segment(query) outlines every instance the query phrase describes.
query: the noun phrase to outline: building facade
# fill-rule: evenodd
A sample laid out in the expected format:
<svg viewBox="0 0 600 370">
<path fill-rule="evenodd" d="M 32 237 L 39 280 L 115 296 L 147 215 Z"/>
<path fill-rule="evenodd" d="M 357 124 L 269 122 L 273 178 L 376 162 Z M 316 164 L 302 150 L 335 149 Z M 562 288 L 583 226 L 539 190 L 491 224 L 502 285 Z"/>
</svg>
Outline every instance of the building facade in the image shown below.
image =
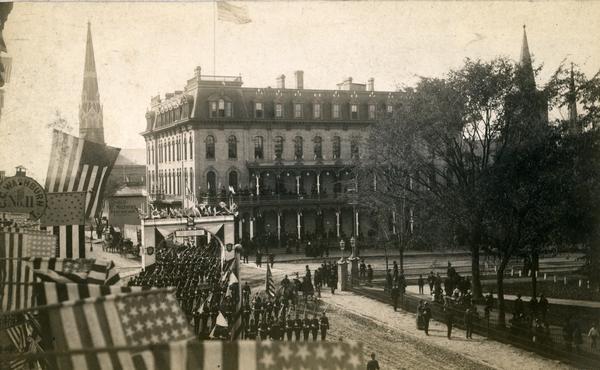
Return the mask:
<svg viewBox="0 0 600 370">
<path fill-rule="evenodd" d="M 295 86 L 288 88 L 283 74 L 276 79 L 276 88 L 245 88 L 240 76 L 205 76 L 197 66 L 194 78 L 188 80 L 183 90 L 152 98 L 150 109 L 146 114 L 147 128 L 142 134 L 146 142 L 147 188 L 153 202 L 158 205 L 182 205 L 190 195 L 201 202 L 232 198 L 241 207 L 236 222 L 236 236 L 251 239 L 257 235 L 269 236 L 276 240 L 311 239 L 321 236 L 332 238 L 368 235 L 371 229 L 369 220 L 352 204 L 350 195 L 355 189 L 352 170 L 362 155 L 369 125 L 386 115 L 392 115 L 397 92 L 375 91 L 373 78 L 366 84 L 354 83 L 350 77 L 330 90 L 304 89 L 302 71 L 295 71 Z"/>
</svg>

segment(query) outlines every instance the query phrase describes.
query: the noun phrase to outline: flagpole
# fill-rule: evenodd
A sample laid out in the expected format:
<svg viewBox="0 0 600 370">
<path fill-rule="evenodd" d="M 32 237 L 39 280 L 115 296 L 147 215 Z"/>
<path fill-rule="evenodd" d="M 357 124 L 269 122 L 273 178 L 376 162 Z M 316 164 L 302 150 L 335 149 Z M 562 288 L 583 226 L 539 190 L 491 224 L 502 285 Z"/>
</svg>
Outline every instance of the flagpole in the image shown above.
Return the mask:
<svg viewBox="0 0 600 370">
<path fill-rule="evenodd" d="M 216 16 L 217 0 L 214 0 L 213 3 L 213 76 L 216 76 Z"/>
</svg>

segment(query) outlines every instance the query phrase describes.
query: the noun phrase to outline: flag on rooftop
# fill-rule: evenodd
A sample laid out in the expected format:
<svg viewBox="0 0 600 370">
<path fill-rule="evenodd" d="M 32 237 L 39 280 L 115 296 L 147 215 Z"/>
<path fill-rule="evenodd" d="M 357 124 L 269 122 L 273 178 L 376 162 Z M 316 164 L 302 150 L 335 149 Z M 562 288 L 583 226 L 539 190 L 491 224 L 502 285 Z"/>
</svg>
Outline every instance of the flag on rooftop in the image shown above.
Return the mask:
<svg viewBox="0 0 600 370">
<path fill-rule="evenodd" d="M 63 302 L 56 306 L 50 306 L 43 310 L 50 328 L 46 342 L 51 343 L 50 339 L 54 339 L 54 351 L 70 351 L 91 348 L 97 348 L 152 345 L 188 339 L 192 339 L 193 335 L 185 316 L 173 294 L 165 290 L 148 290 L 142 292 L 125 295 L 112 295 L 75 301 Z M 152 351 L 148 349 L 139 351 L 131 350 L 110 353 L 104 352 L 58 356 L 56 360 L 58 368 L 79 370 L 107 368 L 138 369 L 155 369 L 168 368 L 156 363 Z"/>
<path fill-rule="evenodd" d="M 218 19 L 222 21 L 235 23 L 236 24 L 244 24 L 249 23 L 252 21 L 249 15 L 248 10 L 246 6 L 238 5 L 233 5 L 229 2 L 225 1 L 217 1 L 218 15 Z"/>
</svg>

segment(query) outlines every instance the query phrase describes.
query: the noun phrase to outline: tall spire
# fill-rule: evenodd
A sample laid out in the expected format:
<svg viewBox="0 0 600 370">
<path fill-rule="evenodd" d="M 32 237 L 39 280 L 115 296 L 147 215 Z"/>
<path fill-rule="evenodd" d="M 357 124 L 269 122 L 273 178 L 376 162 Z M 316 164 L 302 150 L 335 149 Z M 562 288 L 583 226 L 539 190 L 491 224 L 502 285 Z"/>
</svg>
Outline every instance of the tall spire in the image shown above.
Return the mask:
<svg viewBox="0 0 600 370">
<path fill-rule="evenodd" d="M 79 113 L 79 136 L 88 140 L 104 144 L 103 115 L 98 86 L 95 62 L 92 39 L 91 28 L 90 22 L 88 20 L 84 73 L 83 79 L 82 98 Z"/>
<path fill-rule="evenodd" d="M 523 25 L 523 38 L 520 57 L 519 64 L 521 71 L 522 82 L 524 88 L 535 89 L 535 80 L 534 73 L 532 65 L 532 61 L 529 49 L 526 31 L 526 27 L 527 26 Z"/>
</svg>

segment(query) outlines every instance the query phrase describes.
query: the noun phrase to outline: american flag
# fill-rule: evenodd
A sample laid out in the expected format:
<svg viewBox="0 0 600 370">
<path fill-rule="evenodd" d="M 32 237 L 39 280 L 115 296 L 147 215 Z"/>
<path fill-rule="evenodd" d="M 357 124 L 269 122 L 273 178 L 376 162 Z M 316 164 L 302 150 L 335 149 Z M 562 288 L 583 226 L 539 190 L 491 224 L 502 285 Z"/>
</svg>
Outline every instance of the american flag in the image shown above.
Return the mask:
<svg viewBox="0 0 600 370">
<path fill-rule="evenodd" d="M 20 233 L 0 233 L 0 307 L 2 312 L 31 307 L 33 303 L 33 272 L 25 258 L 29 256 L 29 251 L 25 246 L 26 234 Z"/>
<path fill-rule="evenodd" d="M 166 290 L 147 290 L 126 295 L 112 295 L 75 301 L 62 302 L 59 306 L 51 306 L 46 309 L 50 330 L 49 335 L 54 338 L 54 350 L 67 351 L 96 348 L 151 345 L 193 338 L 193 335 L 185 316 L 173 294 Z M 165 368 L 158 365 L 151 350 L 144 350 L 137 353 L 130 351 L 121 351 L 110 354 L 105 352 L 78 354 L 67 357 L 60 356 L 57 360 L 59 369 L 74 369 L 78 370 L 115 368 L 130 369 L 155 369 Z"/>
<path fill-rule="evenodd" d="M 26 322 L 22 322 L 6 329 L 6 333 L 10 340 L 13 344 L 16 350 L 16 353 L 20 354 L 28 351 L 28 339 L 32 334 L 31 326 Z M 23 369 L 27 361 L 25 357 L 18 357 L 14 359 L 9 361 L 8 365 L 8 369 L 13 370 Z"/>
<path fill-rule="evenodd" d="M 102 202 L 102 194 L 111 171 L 119 153 L 120 149 L 89 141 L 59 131 L 54 129 L 53 134 L 52 148 L 45 187 L 49 193 L 80 192 L 86 192 L 86 218 L 95 216 L 99 206 Z"/>
<path fill-rule="evenodd" d="M 218 19 L 223 21 L 230 22 L 237 24 L 245 24 L 251 22 L 251 18 L 249 16 L 247 7 L 243 6 L 237 6 L 225 1 L 217 1 L 218 13 Z"/>
<path fill-rule="evenodd" d="M 272 274 L 270 266 L 271 265 L 267 263 L 266 282 L 266 294 L 271 297 L 275 297 L 275 285 Z"/>
<path fill-rule="evenodd" d="M 103 199 L 103 193 L 110 173 L 119 153 L 120 149 L 88 141 L 59 131 L 54 129 L 51 153 L 45 186 L 47 193 L 85 193 L 85 212 L 81 212 L 85 219 L 96 216 Z M 66 223 L 62 225 L 53 225 L 49 230 L 59 238 L 58 257 L 75 258 L 85 258 L 84 224 Z M 72 211 L 76 213 L 67 218 L 79 218 L 79 211 Z"/>
<path fill-rule="evenodd" d="M 71 259 L 49 258 L 33 258 L 32 265 L 38 279 L 44 281 L 60 283 L 100 284 L 103 285 L 114 285 L 120 283 L 120 277 L 115 265 L 112 261 L 101 261 L 97 262 L 93 259 Z"/>
<path fill-rule="evenodd" d="M 44 282 L 35 285 L 35 291 L 36 301 L 37 305 L 46 305 L 60 302 L 78 300 L 94 297 L 104 296 L 114 294 L 126 294 L 151 289 L 148 287 L 142 287 L 114 286 L 91 284 L 61 283 Z"/>
</svg>

